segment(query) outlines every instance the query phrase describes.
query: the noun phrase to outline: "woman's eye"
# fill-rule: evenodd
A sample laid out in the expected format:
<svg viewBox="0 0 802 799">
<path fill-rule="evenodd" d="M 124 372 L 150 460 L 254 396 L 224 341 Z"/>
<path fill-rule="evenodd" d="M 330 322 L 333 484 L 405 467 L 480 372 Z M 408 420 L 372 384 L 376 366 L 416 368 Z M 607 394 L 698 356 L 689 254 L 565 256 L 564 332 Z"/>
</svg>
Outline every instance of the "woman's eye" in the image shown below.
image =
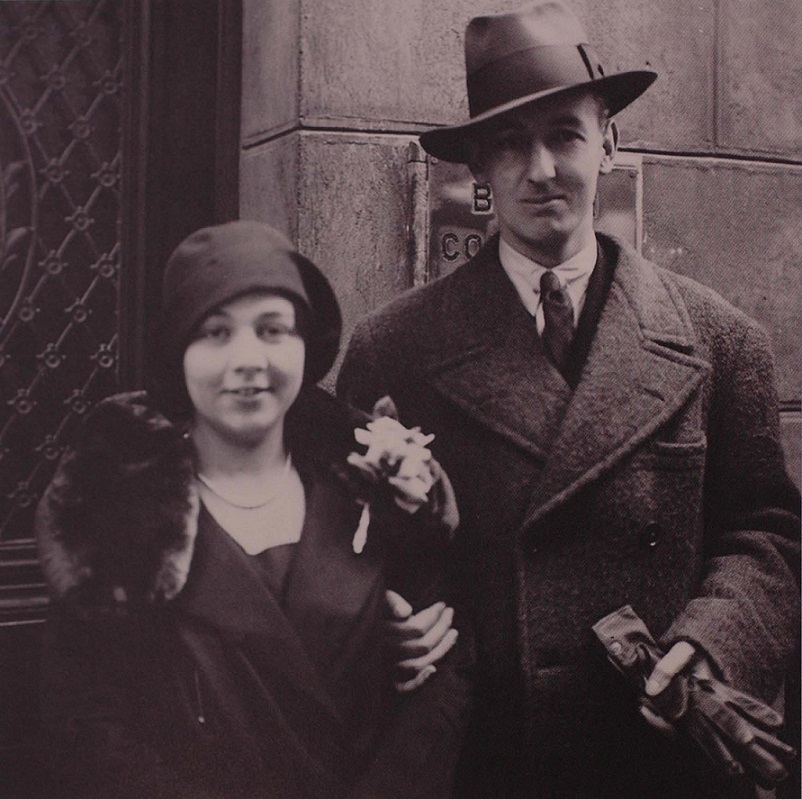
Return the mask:
<svg viewBox="0 0 802 799">
<path fill-rule="evenodd" d="M 282 341 L 294 332 L 290 326 L 282 323 L 270 323 L 258 327 L 257 332 L 258 336 L 265 341 L 274 342 Z"/>
<path fill-rule="evenodd" d="M 230 329 L 224 325 L 209 325 L 202 328 L 200 332 L 200 337 L 208 340 L 220 342 L 221 341 L 227 341 L 230 336 Z"/>
</svg>

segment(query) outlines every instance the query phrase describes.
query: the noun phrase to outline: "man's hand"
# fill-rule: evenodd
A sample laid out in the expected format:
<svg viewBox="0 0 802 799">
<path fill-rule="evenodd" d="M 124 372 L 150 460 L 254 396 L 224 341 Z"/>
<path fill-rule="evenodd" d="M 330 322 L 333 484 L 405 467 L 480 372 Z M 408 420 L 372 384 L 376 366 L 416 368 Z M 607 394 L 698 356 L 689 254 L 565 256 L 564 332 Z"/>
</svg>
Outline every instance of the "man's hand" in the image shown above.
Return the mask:
<svg viewBox="0 0 802 799">
<path fill-rule="evenodd" d="M 677 642 L 656 665 L 645 685 L 646 702 L 641 704 L 640 713 L 655 728 L 670 735 L 677 734 L 672 722 L 683 717 L 684 728 L 726 776 L 738 776 L 745 773 L 760 786 L 770 788 L 788 776 L 788 765 L 795 756 L 794 750 L 774 735 L 782 727 L 782 718 L 770 707 L 714 679 L 712 669 L 704 658 L 697 657 L 695 648 L 689 642 Z M 689 688 L 694 697 L 689 706 Z"/>
<path fill-rule="evenodd" d="M 396 667 L 399 677 L 394 680 L 394 686 L 400 693 L 415 690 L 437 671 L 435 665 L 457 642 L 458 632 L 452 626 L 454 611 L 443 602 L 438 602 L 414 615 L 408 601 L 395 592 L 388 590 L 385 594 L 385 602 L 390 620 L 384 622 L 384 639 L 398 660 Z"/>
<path fill-rule="evenodd" d="M 779 736 L 782 725 L 781 715 L 758 699 L 741 692 L 714 677 L 710 663 L 688 642 L 678 642 L 664 655 L 643 622 L 630 606 L 624 606 L 596 622 L 593 629 L 606 651 L 609 659 L 635 690 L 643 716 L 650 725 L 669 735 L 680 734 L 690 737 L 709 758 L 713 767 L 725 777 L 746 776 L 761 786 L 770 787 L 787 778 L 789 769 L 796 756 L 794 749 L 783 742 Z"/>
<path fill-rule="evenodd" d="M 652 704 L 644 703 L 640 704 L 640 712 L 649 724 L 658 730 L 668 735 L 676 733 L 672 722 L 683 715 L 687 708 L 687 685 L 684 672 L 693 659 L 696 653 L 694 646 L 684 640 L 676 644 L 658 661 L 645 685 L 644 692 Z M 706 676 L 712 676 L 712 672 L 705 661 L 698 662 Z"/>
</svg>

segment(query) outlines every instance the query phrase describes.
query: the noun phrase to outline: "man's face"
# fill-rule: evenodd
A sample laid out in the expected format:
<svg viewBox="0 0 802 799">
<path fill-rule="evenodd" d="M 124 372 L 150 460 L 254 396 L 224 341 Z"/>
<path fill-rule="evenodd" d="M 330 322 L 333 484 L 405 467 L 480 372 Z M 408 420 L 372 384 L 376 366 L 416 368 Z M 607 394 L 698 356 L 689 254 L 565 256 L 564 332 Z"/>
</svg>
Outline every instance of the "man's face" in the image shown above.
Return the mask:
<svg viewBox="0 0 802 799">
<path fill-rule="evenodd" d="M 472 168 L 476 177 L 491 186 L 501 234 L 509 244 L 520 252 L 545 266 L 554 266 L 568 259 L 593 240 L 592 211 L 599 172 L 612 169 L 616 143 L 613 128 L 602 121 L 598 100 L 589 94 L 565 96 L 514 111 L 498 119 L 480 143 L 480 153 Z"/>
</svg>

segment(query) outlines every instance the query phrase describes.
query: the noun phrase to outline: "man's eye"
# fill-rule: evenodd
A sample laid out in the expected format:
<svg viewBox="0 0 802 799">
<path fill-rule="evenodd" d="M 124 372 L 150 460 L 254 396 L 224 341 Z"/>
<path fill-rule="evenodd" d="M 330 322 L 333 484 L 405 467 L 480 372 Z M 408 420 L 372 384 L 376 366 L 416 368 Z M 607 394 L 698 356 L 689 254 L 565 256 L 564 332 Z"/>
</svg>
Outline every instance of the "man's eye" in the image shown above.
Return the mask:
<svg viewBox="0 0 802 799">
<path fill-rule="evenodd" d="M 580 141 L 584 138 L 582 136 L 578 131 L 571 129 L 561 129 L 556 132 L 555 135 L 556 140 L 564 144 Z"/>
<path fill-rule="evenodd" d="M 511 130 L 509 131 L 504 131 L 496 135 L 494 142 L 496 147 L 501 150 L 516 152 L 522 152 L 528 149 L 530 145 L 530 141 L 528 136 L 521 132 Z"/>
</svg>

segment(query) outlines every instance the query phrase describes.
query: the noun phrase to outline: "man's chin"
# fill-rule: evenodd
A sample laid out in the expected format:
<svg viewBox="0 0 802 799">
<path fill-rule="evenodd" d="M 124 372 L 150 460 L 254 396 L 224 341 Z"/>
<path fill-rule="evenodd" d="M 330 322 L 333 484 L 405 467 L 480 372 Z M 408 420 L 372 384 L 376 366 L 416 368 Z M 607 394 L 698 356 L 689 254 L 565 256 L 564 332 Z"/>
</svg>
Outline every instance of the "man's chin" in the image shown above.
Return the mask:
<svg viewBox="0 0 802 799">
<path fill-rule="evenodd" d="M 564 261 L 563 254 L 567 249 L 571 237 L 560 224 L 543 224 L 541 219 L 541 224 L 534 224 L 525 237 L 520 238 L 522 245 L 526 248 L 524 253 L 540 264 L 549 267 L 554 266 Z"/>
</svg>

